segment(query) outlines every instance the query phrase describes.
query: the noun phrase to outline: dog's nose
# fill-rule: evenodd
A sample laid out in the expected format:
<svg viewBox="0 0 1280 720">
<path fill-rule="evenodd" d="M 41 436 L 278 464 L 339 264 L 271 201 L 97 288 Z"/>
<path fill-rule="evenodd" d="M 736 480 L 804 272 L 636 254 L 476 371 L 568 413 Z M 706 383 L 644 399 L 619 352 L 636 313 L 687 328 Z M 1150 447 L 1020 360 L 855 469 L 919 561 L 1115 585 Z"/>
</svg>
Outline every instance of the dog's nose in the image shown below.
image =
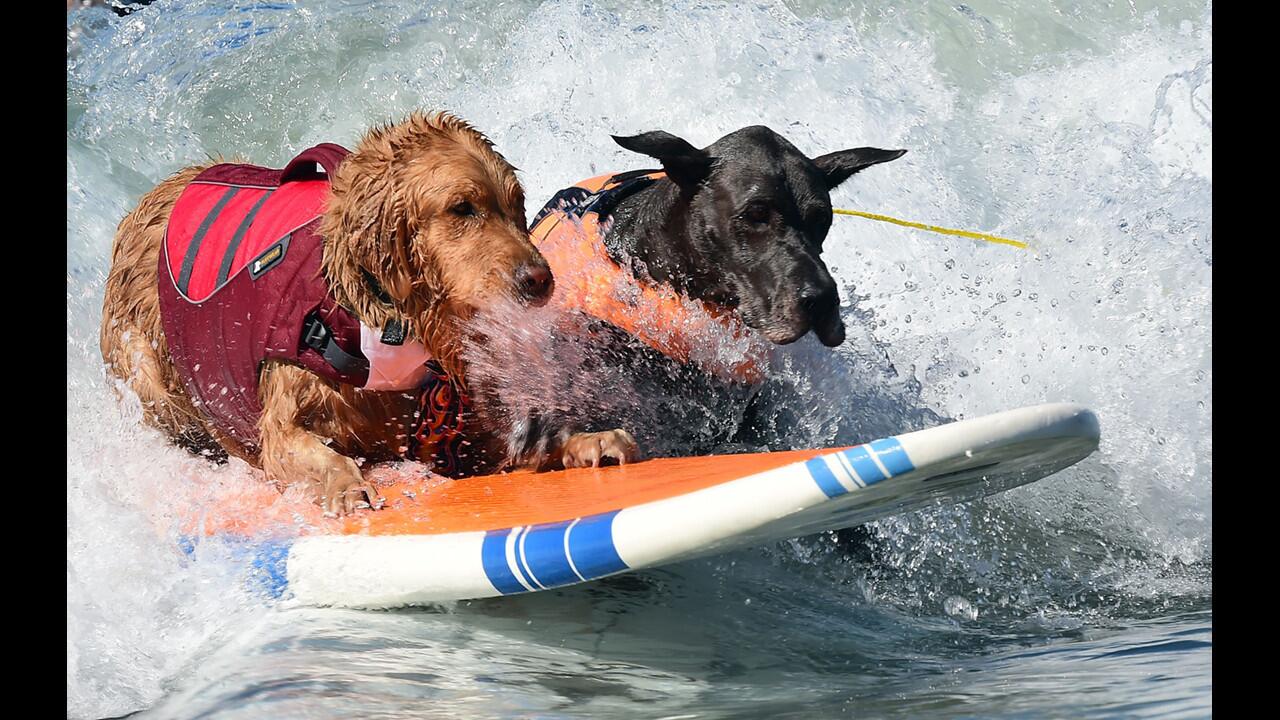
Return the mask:
<svg viewBox="0 0 1280 720">
<path fill-rule="evenodd" d="M 549 267 L 544 263 L 525 263 L 516 270 L 516 283 L 522 297 L 531 304 L 540 305 L 546 302 L 551 295 L 554 288 L 554 279 Z"/>
<path fill-rule="evenodd" d="M 838 292 L 834 281 L 828 280 L 807 287 L 800 293 L 800 304 L 803 312 L 811 324 L 813 330 L 823 344 L 829 347 L 836 347 L 845 341 L 845 327 L 838 310 L 839 299 Z"/>
<path fill-rule="evenodd" d="M 799 296 L 800 303 L 805 315 L 811 318 L 828 314 L 838 303 L 838 294 L 834 282 L 827 282 L 808 286 L 803 289 Z"/>
</svg>

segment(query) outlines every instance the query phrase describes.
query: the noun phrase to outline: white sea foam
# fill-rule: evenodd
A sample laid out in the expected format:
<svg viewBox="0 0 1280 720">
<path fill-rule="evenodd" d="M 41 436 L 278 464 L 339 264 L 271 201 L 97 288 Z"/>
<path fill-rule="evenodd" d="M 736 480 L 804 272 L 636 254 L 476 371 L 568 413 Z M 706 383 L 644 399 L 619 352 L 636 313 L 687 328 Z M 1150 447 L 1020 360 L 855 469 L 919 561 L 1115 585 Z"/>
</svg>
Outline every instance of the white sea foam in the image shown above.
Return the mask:
<svg viewBox="0 0 1280 720">
<path fill-rule="evenodd" d="M 1204 574 L 1168 578 L 1167 567 L 1211 560 L 1211 52 L 1209 10 L 1198 5 L 1120 4 L 1094 17 L 1059 4 L 931 3 L 913 11 L 770 2 L 730 6 L 684 0 L 666 6 L 561 1 L 421 7 L 387 2 L 228 3 L 162 0 L 123 19 L 98 8 L 73 12 L 68 22 L 68 714 L 77 717 L 119 714 L 153 703 L 228 637 L 240 636 L 264 610 L 212 547 L 194 564 L 177 551 L 164 510 L 144 509 L 146 497 L 188 502 L 204 484 L 257 482 L 244 464 L 213 467 L 140 428 L 136 399 L 117 403 L 96 350 L 102 291 L 114 226 L 142 193 L 175 169 L 215 154 L 278 166 L 303 147 L 325 140 L 352 145 L 363 128 L 419 108 L 453 110 L 483 129 L 522 172 L 531 214 L 558 189 L 593 174 L 652 165 L 614 145 L 608 136 L 665 128 L 701 146 L 744 124 L 769 124 L 810 155 L 860 145 L 909 148 L 903 159 L 865 171 L 833 194 L 835 204 L 1028 240 L 1029 253 L 850 218 L 835 218 L 825 257 L 842 286 L 851 340 L 836 356 L 809 339 L 778 352 L 777 366 L 798 389 L 783 436 L 798 445 L 901 426 L 917 408 L 966 417 L 1042 401 L 1069 400 L 1093 406 L 1103 423 L 1102 451 L 1079 469 L 989 502 L 979 514 L 925 513 L 880 524 L 888 569 L 910 573 L 922 558 L 950 556 L 961 587 L 936 588 L 913 604 L 940 615 L 944 597 L 965 596 L 984 618 L 1003 595 L 1028 614 L 1045 607 L 1031 581 L 1072 558 L 1090 565 L 1077 573 L 1106 593 L 1203 592 Z M 910 601 L 915 583 L 874 583 L 870 589 Z M 1072 550 L 1082 537 L 1107 550 Z M 1024 540 L 1036 551 L 1014 561 Z"/>
</svg>

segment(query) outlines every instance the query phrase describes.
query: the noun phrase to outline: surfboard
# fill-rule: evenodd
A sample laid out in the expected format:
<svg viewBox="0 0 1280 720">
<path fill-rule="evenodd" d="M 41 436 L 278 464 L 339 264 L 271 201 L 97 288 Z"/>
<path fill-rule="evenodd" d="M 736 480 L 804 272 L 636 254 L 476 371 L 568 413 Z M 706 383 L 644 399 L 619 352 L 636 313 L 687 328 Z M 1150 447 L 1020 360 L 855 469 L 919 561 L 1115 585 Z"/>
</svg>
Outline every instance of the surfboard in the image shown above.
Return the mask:
<svg viewBox="0 0 1280 720">
<path fill-rule="evenodd" d="M 1026 407 L 881 439 L 850 447 L 701 457 L 661 458 L 620 466 L 537 473 L 524 471 L 454 480 L 433 475 L 417 464 L 404 464 L 375 476 L 387 506 L 340 519 L 323 518 L 317 506 L 282 503 L 278 493 L 265 485 L 232 493 L 200 508 L 198 526 L 184 536 L 188 551 L 201 541 L 235 542 L 270 595 L 310 606 L 387 607 L 535 592 L 715 553 L 857 525 L 924 507 L 969 501 L 1047 477 L 1089 456 L 1099 445 L 1097 416 L 1083 406 L 1059 403 Z"/>
</svg>

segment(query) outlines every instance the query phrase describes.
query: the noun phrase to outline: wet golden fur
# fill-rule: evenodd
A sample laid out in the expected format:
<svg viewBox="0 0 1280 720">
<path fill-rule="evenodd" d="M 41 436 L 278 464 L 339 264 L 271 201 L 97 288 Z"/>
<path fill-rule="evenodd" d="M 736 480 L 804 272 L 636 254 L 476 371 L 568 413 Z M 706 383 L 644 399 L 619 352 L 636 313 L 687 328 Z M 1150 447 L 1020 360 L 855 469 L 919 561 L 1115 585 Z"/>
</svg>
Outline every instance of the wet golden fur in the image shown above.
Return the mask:
<svg viewBox="0 0 1280 720">
<path fill-rule="evenodd" d="M 367 326 L 382 327 L 389 319 L 407 320 L 411 337 L 423 343 L 454 378 L 466 379 L 460 359 L 462 321 L 497 299 L 516 295 L 516 273 L 523 264 L 546 264 L 527 238 L 523 191 L 511 166 L 482 134 L 452 115 L 414 113 L 406 121 L 369 130 L 331 179 L 331 195 L 318 232 L 324 239 L 322 270 L 337 301 L 352 310 Z M 117 227 L 104 301 L 101 348 L 108 369 L 138 394 L 146 421 L 191 450 L 222 449 L 259 467 L 278 485 L 305 482 L 329 512 L 349 513 L 364 494 L 374 503 L 377 491 L 365 484 L 353 456 L 374 460 L 399 457 L 404 440 L 404 419 L 412 414 L 415 402 L 409 393 L 366 391 L 322 379 L 300 367 L 277 361 L 265 362 L 260 378 L 261 419 L 259 449 L 248 448 L 220 434 L 189 400 L 170 358 L 161 323 L 156 269 L 169 215 L 184 188 L 210 163 L 183 169 L 146 194 Z M 634 443 L 625 432 L 582 434 L 569 439 L 564 464 L 589 464 L 603 453 L 635 458 Z M 369 288 L 360 269 L 370 272 L 393 300 L 391 308 L 381 303 Z M 422 448 L 425 460 L 435 448 Z"/>
</svg>

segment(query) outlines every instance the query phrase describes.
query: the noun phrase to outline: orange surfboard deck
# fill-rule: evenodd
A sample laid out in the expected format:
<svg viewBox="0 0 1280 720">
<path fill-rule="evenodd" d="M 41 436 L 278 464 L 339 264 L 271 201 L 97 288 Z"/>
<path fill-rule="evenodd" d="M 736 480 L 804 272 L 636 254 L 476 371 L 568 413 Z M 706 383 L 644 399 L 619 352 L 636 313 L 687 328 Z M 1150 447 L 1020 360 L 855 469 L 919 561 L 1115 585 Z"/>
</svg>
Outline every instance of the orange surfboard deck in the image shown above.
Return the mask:
<svg viewBox="0 0 1280 720">
<path fill-rule="evenodd" d="M 251 535 L 296 526 L 305 534 L 376 535 L 425 535 L 477 531 L 554 522 L 601 513 L 680 495 L 846 448 L 821 448 L 801 450 L 700 457 L 658 458 L 621 466 L 540 472 L 525 470 L 455 480 L 432 474 L 425 465 L 406 463 L 372 469 L 370 476 L 387 502 L 381 510 L 361 510 L 343 519 L 325 518 L 317 505 L 292 502 L 265 483 L 228 493 L 215 499 L 203 512 L 199 522 L 204 535 L 224 534 Z"/>
</svg>

